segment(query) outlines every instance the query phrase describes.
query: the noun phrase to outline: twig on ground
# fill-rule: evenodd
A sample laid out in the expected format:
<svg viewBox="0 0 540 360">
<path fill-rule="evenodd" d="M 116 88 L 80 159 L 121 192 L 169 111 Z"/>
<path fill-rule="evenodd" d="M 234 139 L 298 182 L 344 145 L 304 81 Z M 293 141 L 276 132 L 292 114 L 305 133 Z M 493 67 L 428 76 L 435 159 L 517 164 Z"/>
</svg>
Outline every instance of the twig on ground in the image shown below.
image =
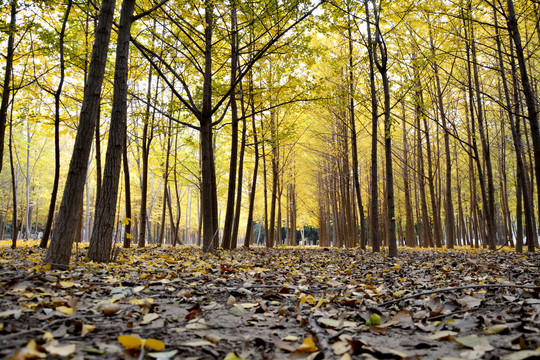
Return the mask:
<svg viewBox="0 0 540 360">
<path fill-rule="evenodd" d="M 314 318 L 309 318 L 309 329 L 311 333 L 315 336 L 319 344 L 320 349 L 324 355 L 324 359 L 329 360 L 335 360 L 334 352 L 328 341 L 328 338 L 324 331 L 318 324 L 317 320 Z"/>
</svg>

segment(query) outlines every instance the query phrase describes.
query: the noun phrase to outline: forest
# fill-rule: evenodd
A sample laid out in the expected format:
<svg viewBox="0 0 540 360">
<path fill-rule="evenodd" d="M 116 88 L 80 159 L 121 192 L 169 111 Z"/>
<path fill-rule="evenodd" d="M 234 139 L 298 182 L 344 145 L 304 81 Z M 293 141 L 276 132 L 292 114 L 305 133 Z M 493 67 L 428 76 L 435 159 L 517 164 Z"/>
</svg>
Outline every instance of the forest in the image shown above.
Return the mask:
<svg viewBox="0 0 540 360">
<path fill-rule="evenodd" d="M 485 359 L 523 360 L 540 358 L 540 251 L 540 130 L 539 126 L 540 4 L 537 0 L 263 0 L 89 0 L 4 0 L 0 9 L 0 84 L 0 357 L 8 359 L 272 359 Z"/>
<path fill-rule="evenodd" d="M 206 252 L 256 244 L 269 246 L 306 244 L 378 250 L 388 246 L 390 256 L 397 256 L 397 246 L 448 247 L 465 245 L 493 249 L 504 246 L 532 252 L 538 244 L 540 168 L 540 141 L 538 121 L 538 61 L 540 6 L 534 1 L 313 2 L 309 1 L 261 2 L 144 2 L 100 3 L 10 1 L 2 9 L 1 53 L 5 54 L 1 108 L 2 166 L 0 175 L 2 239 L 39 239 L 43 249 L 50 244 L 45 262 L 66 266 L 74 241 L 90 242 L 89 257 L 96 261 L 109 261 L 115 243 L 143 247 L 147 244 L 197 244 Z"/>
</svg>

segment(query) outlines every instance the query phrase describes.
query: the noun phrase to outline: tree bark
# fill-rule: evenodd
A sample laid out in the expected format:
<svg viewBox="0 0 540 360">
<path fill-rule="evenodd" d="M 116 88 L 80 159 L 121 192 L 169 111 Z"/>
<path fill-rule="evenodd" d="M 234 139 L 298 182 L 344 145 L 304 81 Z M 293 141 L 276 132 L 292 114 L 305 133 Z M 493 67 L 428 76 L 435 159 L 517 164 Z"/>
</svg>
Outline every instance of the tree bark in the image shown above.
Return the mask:
<svg viewBox="0 0 540 360">
<path fill-rule="evenodd" d="M 238 114 L 235 85 L 237 75 L 238 53 L 237 46 L 238 40 L 236 10 L 235 0 L 233 0 L 231 4 L 231 85 L 232 89 L 230 97 L 231 97 L 231 149 L 229 169 L 229 179 L 225 219 L 223 229 L 223 240 L 222 245 L 223 249 L 227 250 L 231 249 L 231 241 L 233 224 L 234 218 L 236 181 L 238 152 Z"/>
<path fill-rule="evenodd" d="M 64 42 L 67 23 L 72 5 L 72 0 L 69 0 L 66 9 L 59 37 L 60 72 L 60 80 L 56 92 L 54 93 L 55 105 L 54 139 L 55 157 L 54 178 L 48 214 L 44 231 L 40 244 L 40 248 L 46 248 L 49 240 L 52 224 L 54 217 L 60 174 L 60 138 L 59 134 L 60 120 L 60 101 L 65 75 Z"/>
<path fill-rule="evenodd" d="M 111 258 L 112 238 L 115 225 L 116 208 L 118 195 L 118 188 L 123 151 L 126 145 L 127 98 L 129 69 L 129 53 L 131 26 L 135 4 L 135 0 L 124 0 L 122 5 L 116 52 L 115 76 L 111 120 L 102 188 L 99 198 L 92 235 L 88 252 L 88 257 L 92 260 L 98 262 L 108 262 Z"/>
<path fill-rule="evenodd" d="M 124 239 L 123 248 L 130 248 L 131 244 L 132 234 L 131 225 L 133 221 L 132 214 L 131 202 L 130 179 L 129 165 L 128 161 L 127 144 L 127 140 L 123 152 L 123 165 L 125 188 L 125 194 L 126 214 L 126 218 Z"/>
<path fill-rule="evenodd" d="M 447 118 L 445 108 L 443 101 L 443 95 L 440 82 L 439 71 L 439 67 L 437 61 L 433 59 L 433 65 L 437 95 L 437 105 L 442 122 L 442 126 L 444 131 L 444 140 L 446 164 L 445 185 L 445 219 L 446 241 L 446 245 L 448 249 L 453 249 L 455 242 L 455 221 L 452 197 L 452 167 L 450 149 L 449 131 L 447 125 Z M 431 29 L 430 25 L 430 45 L 433 58 L 435 59 L 435 48 L 432 37 Z M 440 235 L 442 236 L 442 231 Z"/>
<path fill-rule="evenodd" d="M 10 166 L 11 174 L 12 196 L 13 201 L 12 224 L 12 241 L 11 248 L 15 250 L 16 245 L 19 228 L 18 229 L 17 216 L 18 203 L 17 198 L 17 184 L 15 170 L 13 148 L 13 120 L 11 117 L 10 121 L 9 130 L 10 134 L 9 139 Z"/>
<path fill-rule="evenodd" d="M 3 159 L 5 138 L 5 134 L 7 118 L 7 113 L 11 91 L 10 85 L 11 81 L 11 75 L 13 67 L 14 47 L 14 39 L 16 28 L 17 0 L 11 0 L 10 20 L 8 42 L 6 52 L 6 61 L 2 97 L 0 108 L 0 174 L 3 166 Z"/>
<path fill-rule="evenodd" d="M 347 29 L 348 33 L 348 48 L 349 52 L 348 56 L 349 60 L 348 66 L 349 74 L 349 114 L 351 133 L 352 162 L 353 178 L 360 221 L 360 245 L 361 249 L 365 249 L 367 245 L 367 228 L 362 199 L 361 189 L 359 179 L 358 151 L 357 148 L 357 137 L 355 116 L 355 112 L 354 95 L 355 97 L 354 86 L 353 59 L 353 50 L 352 25 L 350 5 L 347 5 L 348 19 L 348 25 Z"/>
<path fill-rule="evenodd" d="M 417 242 L 416 240 L 416 236 L 414 227 L 413 210 L 411 202 L 410 186 L 409 171 L 409 160 L 407 135 L 405 105 L 402 101 L 403 119 L 403 173 L 404 189 L 405 201 L 406 223 L 405 237 L 406 239 L 406 245 L 410 247 L 415 247 Z"/>
<path fill-rule="evenodd" d="M 385 151 L 386 188 L 386 197 L 388 233 L 387 241 L 389 248 L 389 257 L 395 257 L 398 255 L 396 235 L 395 208 L 394 197 L 393 165 L 392 160 L 392 134 L 391 136 L 392 120 L 390 114 L 390 101 L 389 82 L 387 68 L 388 55 L 385 43 L 379 28 L 379 16 L 376 9 L 378 7 L 375 5 L 375 10 L 376 38 L 374 46 L 374 60 L 382 78 L 384 95 L 384 103 Z M 377 55 L 377 50 L 379 51 L 380 61 Z"/>
<path fill-rule="evenodd" d="M 89 154 L 98 111 L 105 68 L 110 39 L 110 35 L 114 14 L 115 0 L 103 0 L 93 49 L 88 81 L 85 88 L 78 129 L 68 175 L 60 208 L 55 224 L 50 246 L 45 257 L 44 262 L 56 268 L 66 268 L 69 263 L 73 243 L 75 239 L 77 223 L 80 211 L 80 203 L 82 202 Z"/>
<path fill-rule="evenodd" d="M 472 64 L 474 83 L 476 95 L 478 128 L 482 145 L 482 152 L 485 164 L 487 185 L 487 202 L 484 203 L 485 207 L 485 217 L 488 233 L 488 242 L 490 250 L 496 250 L 496 239 L 497 235 L 495 213 L 495 192 L 493 178 L 493 173 L 491 159 L 491 153 L 484 124 L 484 115 L 482 103 L 478 69 L 474 31 L 474 27 L 471 23 L 470 32 L 471 39 L 470 44 L 472 59 Z M 471 5 L 469 2 L 469 15 Z"/>
<path fill-rule="evenodd" d="M 373 52 L 373 43 L 371 33 L 369 4 L 369 0 L 364 0 L 364 4 L 366 15 L 367 39 L 368 43 L 369 69 L 371 108 L 372 129 L 371 140 L 371 191 L 370 238 L 373 252 L 380 252 L 380 246 L 378 216 L 378 203 L 377 180 L 377 128 L 378 116 L 377 99 L 375 85 L 375 68 Z"/>
<path fill-rule="evenodd" d="M 205 44 L 204 55 L 204 71 L 203 94 L 202 109 L 199 116 L 201 139 L 202 181 L 201 194 L 202 202 L 203 244 L 203 252 L 208 253 L 213 252 L 218 245 L 219 237 L 219 233 L 216 180 L 215 175 L 215 168 L 213 147 L 212 110 L 212 47 L 214 8 L 210 0 L 205 0 L 205 21 L 206 23 L 204 33 Z"/>
<path fill-rule="evenodd" d="M 424 242 L 423 246 L 433 246 L 433 239 L 428 212 L 425 187 L 425 169 L 423 156 L 422 137 L 422 128 L 421 121 L 425 116 L 424 111 L 423 92 L 422 85 L 419 74 L 418 66 L 415 64 L 414 70 L 415 84 L 415 105 L 416 127 L 416 134 L 417 148 L 416 153 L 418 164 L 418 171 L 417 173 L 420 191 L 420 195 L 422 218 L 423 232 Z"/>
<path fill-rule="evenodd" d="M 255 121 L 255 109 L 254 98 L 253 77 L 251 72 L 248 79 L 249 83 L 249 91 L 251 111 L 251 122 L 253 134 L 254 148 L 254 152 L 255 162 L 253 172 L 253 176 L 251 184 L 247 225 L 245 238 L 244 241 L 244 246 L 248 248 L 251 242 L 253 235 L 253 217 L 255 196 L 257 181 L 259 162 L 259 148 L 257 132 Z M 260 234 L 260 228 L 259 231 Z"/>
<path fill-rule="evenodd" d="M 529 198 L 529 191 L 528 184 L 525 177 L 525 169 L 523 159 L 523 154 L 521 140 L 521 135 L 519 129 L 519 120 L 517 127 L 514 115 L 513 108 L 507 81 L 502 52 L 501 40 L 499 34 L 497 18 L 495 8 L 494 10 L 494 17 L 496 36 L 497 50 L 499 66 L 507 110 L 513 141 L 514 147 L 516 154 L 516 162 L 518 183 L 517 190 L 522 192 L 517 195 L 517 205 L 516 216 L 521 217 L 522 203 L 525 214 L 526 235 L 529 243 L 532 243 L 528 240 L 534 238 L 533 231 L 534 224 L 532 218 L 532 199 Z M 516 252 L 521 253 L 523 244 L 522 229 L 521 219 L 518 219 L 518 237 L 516 243 Z M 512 57 L 512 70 L 516 71 L 513 58 Z M 516 78 L 515 72 L 513 77 Z M 516 85 L 517 81 L 513 81 Z M 517 102 L 518 99 L 513 100 Z"/>
<path fill-rule="evenodd" d="M 519 29 L 515 13 L 513 0 L 507 0 L 508 9 L 507 26 L 516 48 L 516 55 L 521 77 L 521 82 L 526 104 L 532 140 L 535 163 L 534 168 L 536 177 L 538 213 L 538 219 L 540 219 L 540 128 L 538 116 L 538 112 L 536 106 L 536 99 L 531 84 L 527 70 Z M 535 241 L 527 239 L 528 247 L 528 252 L 534 252 L 534 245 Z"/>
<path fill-rule="evenodd" d="M 242 113 L 242 134 L 240 150 L 240 156 L 238 166 L 238 181 L 236 193 L 236 204 L 235 213 L 232 232 L 231 247 L 233 249 L 237 247 L 238 239 L 239 226 L 241 211 L 242 192 L 243 186 L 243 178 L 244 160 L 246 144 L 246 134 L 247 130 L 246 117 L 246 113 L 245 109 L 243 91 L 239 91 L 241 95 Z M 240 90 L 241 88 L 242 83 L 240 83 Z"/>
</svg>

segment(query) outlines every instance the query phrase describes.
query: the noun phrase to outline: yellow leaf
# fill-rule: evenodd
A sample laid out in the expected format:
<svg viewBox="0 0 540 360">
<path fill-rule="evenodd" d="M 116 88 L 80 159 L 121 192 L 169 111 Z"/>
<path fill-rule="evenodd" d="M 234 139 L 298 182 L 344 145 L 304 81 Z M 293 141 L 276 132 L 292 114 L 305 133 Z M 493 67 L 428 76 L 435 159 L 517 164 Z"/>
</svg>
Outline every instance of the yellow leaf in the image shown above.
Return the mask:
<svg viewBox="0 0 540 360">
<path fill-rule="evenodd" d="M 394 264 L 394 269 L 400 270 L 401 269 L 401 265 L 400 264 L 396 264 L 395 266 Z"/>
<path fill-rule="evenodd" d="M 150 304 L 154 302 L 154 299 L 152 298 L 147 298 L 143 299 L 133 299 L 129 300 L 130 303 L 136 305 L 141 305 Z"/>
<path fill-rule="evenodd" d="M 60 285 L 64 288 L 70 288 L 74 286 L 75 284 L 74 282 L 64 281 L 60 281 Z"/>
<path fill-rule="evenodd" d="M 45 346 L 45 349 L 52 355 L 66 357 L 72 354 L 76 351 L 76 344 L 60 345 L 57 342 L 56 344 L 52 344 Z"/>
<path fill-rule="evenodd" d="M 132 235 L 128 233 L 126 233 L 126 237 L 129 239 L 133 239 Z"/>
<path fill-rule="evenodd" d="M 138 349 L 142 346 L 143 342 L 141 338 L 134 336 L 126 335 L 122 335 L 117 338 L 120 344 L 126 348 L 127 350 Z"/>
<path fill-rule="evenodd" d="M 43 340 L 47 341 L 45 342 L 50 342 L 54 340 L 54 337 L 51 332 L 45 332 L 42 336 Z"/>
<path fill-rule="evenodd" d="M 94 325 L 88 324 L 83 324 L 81 332 L 81 336 L 84 336 L 89 333 L 94 331 L 96 327 Z"/>
<path fill-rule="evenodd" d="M 47 356 L 44 348 L 40 346 L 32 339 L 25 347 L 17 352 L 14 356 L 9 359 L 12 360 L 16 360 L 37 359 L 45 359 Z"/>
<path fill-rule="evenodd" d="M 143 324 L 147 324 L 159 318 L 159 315 L 155 313 L 149 313 L 145 315 L 144 315 L 141 322 Z"/>
<path fill-rule="evenodd" d="M 47 271 L 51 270 L 51 264 L 46 264 L 42 265 L 39 269 L 41 271 Z"/>
<path fill-rule="evenodd" d="M 124 217 L 122 221 L 122 225 L 128 225 L 131 220 L 130 218 Z"/>
<path fill-rule="evenodd" d="M 324 297 L 321 297 L 317 303 L 312 309 L 313 310 L 315 310 L 321 307 L 324 303 L 325 302 Z"/>
<path fill-rule="evenodd" d="M 236 352 L 231 352 L 223 359 L 226 360 L 248 360 L 246 359 L 245 359 L 236 354 Z"/>
<path fill-rule="evenodd" d="M 75 309 L 64 306 L 60 306 L 56 308 L 56 312 L 57 311 L 65 315 L 73 315 Z"/>
<path fill-rule="evenodd" d="M 318 349 L 314 342 L 312 337 L 310 336 L 308 336 L 298 348 L 297 351 L 314 352 L 318 350 Z"/>
<path fill-rule="evenodd" d="M 153 338 L 149 339 L 143 340 L 144 347 L 155 351 L 160 351 L 164 349 L 165 348 L 165 344 L 161 341 L 156 339 L 151 339 Z"/>
</svg>

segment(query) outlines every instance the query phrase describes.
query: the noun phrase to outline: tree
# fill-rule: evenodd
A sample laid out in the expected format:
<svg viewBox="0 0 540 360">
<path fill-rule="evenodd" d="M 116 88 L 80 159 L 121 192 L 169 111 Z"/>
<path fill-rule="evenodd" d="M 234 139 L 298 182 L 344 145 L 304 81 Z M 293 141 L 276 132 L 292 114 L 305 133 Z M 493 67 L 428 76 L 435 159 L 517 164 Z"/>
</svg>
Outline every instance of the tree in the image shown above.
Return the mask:
<svg viewBox="0 0 540 360">
<path fill-rule="evenodd" d="M 7 118 L 7 111 L 9 106 L 9 102 L 11 90 L 10 86 L 12 69 L 13 68 L 14 46 L 14 39 L 16 28 L 17 0 L 11 0 L 10 5 L 10 17 L 9 32 L 6 56 L 6 62 L 3 85 L 2 96 L 0 107 L 0 172 L 2 171 L 6 124 Z"/>
<path fill-rule="evenodd" d="M 54 181 L 51 196 L 48 215 L 42 239 L 39 246 L 46 249 L 48 242 L 53 221 L 56 204 L 57 195 L 60 176 L 60 105 L 62 91 L 65 78 L 64 42 L 67 24 L 72 5 L 72 0 L 69 0 L 66 9 L 59 37 L 60 69 L 60 78 L 58 86 L 56 90 L 53 94 L 55 101 L 54 139 L 55 147 L 55 162 Z"/>
<path fill-rule="evenodd" d="M 76 235 L 77 221 L 79 217 L 82 200 L 92 138 L 96 121 L 98 115 L 101 92 L 109 44 L 115 4 L 115 0 L 103 0 L 101 9 L 93 48 L 88 80 L 84 93 L 83 103 L 81 109 L 79 124 L 72 157 L 70 163 L 70 167 L 60 208 L 54 227 L 55 230 L 52 237 L 50 246 L 45 257 L 44 262 L 58 268 L 66 268 L 69 263 L 72 247 Z"/>
<path fill-rule="evenodd" d="M 384 104 L 385 152 L 386 193 L 387 210 L 389 256 L 393 257 L 397 256 L 397 247 L 395 221 L 394 188 L 392 154 L 392 120 L 390 114 L 390 95 L 388 73 L 388 56 L 386 44 L 380 29 L 379 15 L 377 11 L 377 5 L 374 3 L 374 12 L 376 32 L 375 41 L 373 44 L 373 57 L 378 70 L 382 77 L 384 96 Z"/>
<path fill-rule="evenodd" d="M 100 192 L 88 255 L 91 260 L 98 262 L 108 262 L 111 256 L 112 236 L 115 225 L 116 206 L 122 156 L 126 143 L 127 92 L 129 51 L 131 27 L 135 4 L 135 0 L 123 0 L 116 49 L 114 90 L 111 120 L 102 188 Z"/>
</svg>

